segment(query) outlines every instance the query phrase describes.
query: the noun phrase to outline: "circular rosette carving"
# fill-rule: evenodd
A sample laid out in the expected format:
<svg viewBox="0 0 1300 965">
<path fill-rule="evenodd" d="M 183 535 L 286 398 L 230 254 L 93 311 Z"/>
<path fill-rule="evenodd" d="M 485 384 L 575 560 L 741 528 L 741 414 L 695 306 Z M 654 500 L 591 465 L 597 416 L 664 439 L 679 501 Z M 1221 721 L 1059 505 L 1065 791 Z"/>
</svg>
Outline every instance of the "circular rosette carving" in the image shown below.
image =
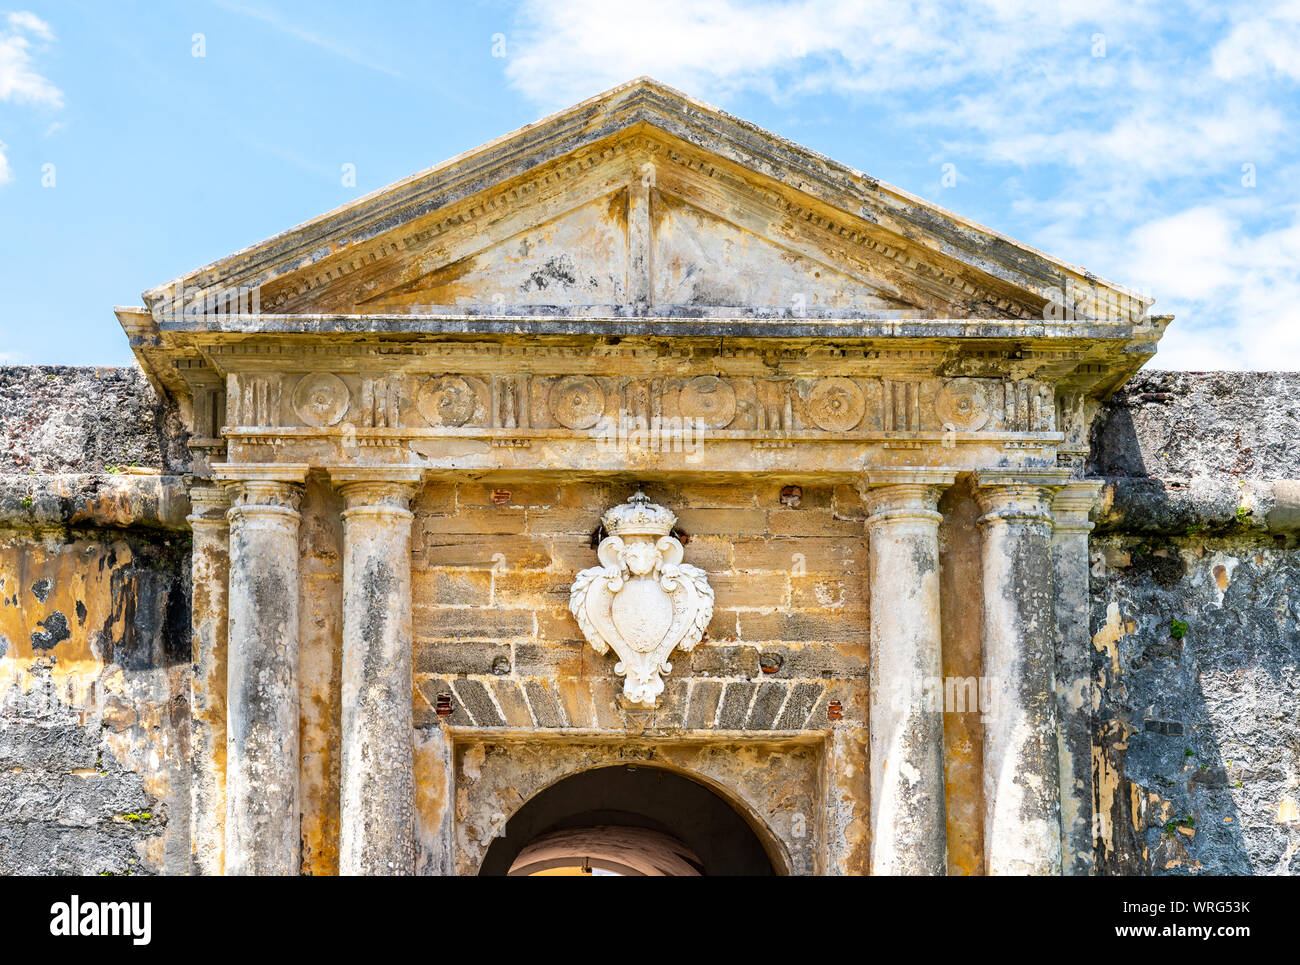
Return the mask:
<svg viewBox="0 0 1300 965">
<path fill-rule="evenodd" d="M 292 394 L 292 404 L 297 414 L 305 425 L 313 427 L 325 427 L 337 424 L 347 412 L 350 404 L 350 393 L 345 383 L 338 377 L 329 373 L 312 373 L 299 380 Z"/>
<path fill-rule="evenodd" d="M 596 380 L 588 376 L 575 375 L 562 378 L 553 385 L 549 394 L 549 405 L 552 416 L 564 427 L 576 430 L 586 429 L 596 424 L 604 412 L 605 402 L 604 394 Z"/>
<path fill-rule="evenodd" d="M 980 381 L 964 377 L 950 380 L 939 389 L 935 399 L 935 409 L 941 425 L 959 431 L 976 431 L 983 427 L 990 417 L 991 407 L 986 389 Z"/>
<path fill-rule="evenodd" d="M 851 430 L 860 423 L 865 412 L 865 398 L 859 386 L 849 378 L 833 377 L 819 380 L 809 394 L 807 406 L 809 416 L 815 424 L 826 431 L 841 432 Z"/>
<path fill-rule="evenodd" d="M 729 383 L 715 376 L 699 376 L 690 380 L 681 390 L 680 409 L 683 418 L 688 418 L 707 428 L 716 429 L 725 427 L 733 421 L 737 408 L 735 391 Z"/>
<path fill-rule="evenodd" d="M 429 381 L 422 386 L 417 396 L 417 408 L 431 427 L 460 427 L 473 417 L 477 402 L 477 395 L 473 388 L 464 378 L 457 376 L 445 376 Z"/>
</svg>

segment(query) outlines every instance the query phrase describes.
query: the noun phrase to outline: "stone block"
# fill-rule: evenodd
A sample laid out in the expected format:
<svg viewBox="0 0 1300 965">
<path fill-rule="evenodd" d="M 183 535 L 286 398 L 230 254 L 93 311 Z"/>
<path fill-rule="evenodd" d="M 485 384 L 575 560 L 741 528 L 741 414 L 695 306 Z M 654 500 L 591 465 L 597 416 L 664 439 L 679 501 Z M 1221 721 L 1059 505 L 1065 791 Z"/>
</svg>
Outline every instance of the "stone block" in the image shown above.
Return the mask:
<svg viewBox="0 0 1300 965">
<path fill-rule="evenodd" d="M 495 640 L 532 637 L 536 628 L 532 613 L 526 611 L 471 607 L 444 607 L 416 604 L 413 608 L 413 629 L 415 636 L 430 639 L 465 640 Z"/>
<path fill-rule="evenodd" d="M 722 682 L 710 680 L 693 680 L 691 684 L 685 726 L 693 730 L 713 728 L 724 686 Z"/>
<path fill-rule="evenodd" d="M 539 727 L 550 728 L 561 728 L 566 726 L 567 722 L 555 694 L 547 683 L 533 679 L 525 681 L 525 693 Z"/>
<path fill-rule="evenodd" d="M 443 516 L 429 516 L 424 518 L 422 528 L 426 541 L 441 534 L 461 534 L 479 536 L 494 536 L 523 534 L 528 526 L 525 510 L 514 506 L 492 506 L 484 508 L 467 507 L 461 508 L 454 514 Z"/>
<path fill-rule="evenodd" d="M 788 695 L 788 685 L 774 680 L 766 680 L 760 683 L 746 722 L 747 729 L 756 730 L 771 729 Z"/>
<path fill-rule="evenodd" d="M 482 681 L 474 678 L 459 677 L 451 681 L 453 689 L 476 725 L 488 727 L 502 726 L 505 722 Z"/>
<path fill-rule="evenodd" d="M 740 730 L 744 728 L 748 715 L 750 705 L 758 687 L 758 683 L 732 681 L 725 686 L 716 724 L 720 729 L 731 730 Z"/>
<path fill-rule="evenodd" d="M 809 719 L 824 688 L 820 682 L 800 682 L 792 685 L 784 707 L 779 718 L 774 725 L 776 730 L 800 730 L 809 724 Z"/>
<path fill-rule="evenodd" d="M 855 621 L 853 613 L 826 615 L 804 611 L 784 613 L 767 613 L 745 612 L 738 615 L 739 638 L 748 643 L 760 643 L 769 641 L 802 642 L 868 643 L 869 628 L 860 610 Z"/>
<path fill-rule="evenodd" d="M 509 645 L 486 640 L 446 640 L 428 641 L 417 638 L 413 646 L 413 666 L 416 673 L 450 676 L 464 674 L 485 675 L 493 673 L 494 662 L 502 659 L 509 665 L 511 657 L 511 649 Z"/>
<path fill-rule="evenodd" d="M 550 545 L 547 541 L 526 535 L 496 536 L 489 540 L 458 534 L 433 533 L 426 536 L 422 544 L 424 564 L 429 567 L 464 567 L 513 570 L 546 569 L 551 563 Z"/>
</svg>

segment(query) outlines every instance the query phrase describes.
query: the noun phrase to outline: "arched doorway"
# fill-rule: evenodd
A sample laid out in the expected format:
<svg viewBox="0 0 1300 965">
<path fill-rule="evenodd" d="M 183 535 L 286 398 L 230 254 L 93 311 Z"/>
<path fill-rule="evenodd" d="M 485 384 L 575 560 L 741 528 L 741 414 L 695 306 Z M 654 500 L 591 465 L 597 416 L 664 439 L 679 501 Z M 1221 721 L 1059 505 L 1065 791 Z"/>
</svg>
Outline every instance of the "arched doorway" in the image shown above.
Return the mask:
<svg viewBox="0 0 1300 965">
<path fill-rule="evenodd" d="M 731 804 L 707 786 L 673 771 L 638 763 L 606 766 L 571 775 L 540 792 L 522 806 L 505 825 L 506 835 L 494 840 L 483 861 L 480 875 L 591 874 L 658 875 L 770 875 L 777 874 L 759 835 Z"/>
</svg>

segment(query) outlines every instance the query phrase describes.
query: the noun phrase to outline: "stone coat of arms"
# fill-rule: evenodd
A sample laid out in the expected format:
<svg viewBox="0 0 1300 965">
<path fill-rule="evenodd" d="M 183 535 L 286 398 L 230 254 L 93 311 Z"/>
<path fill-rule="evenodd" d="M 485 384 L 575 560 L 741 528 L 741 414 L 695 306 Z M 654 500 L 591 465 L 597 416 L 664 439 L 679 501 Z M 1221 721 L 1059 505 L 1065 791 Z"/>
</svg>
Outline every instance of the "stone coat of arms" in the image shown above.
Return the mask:
<svg viewBox="0 0 1300 965">
<path fill-rule="evenodd" d="M 602 565 L 579 572 L 571 589 L 570 608 L 588 642 L 602 656 L 612 648 L 619 658 L 614 673 L 625 677 L 624 694 L 629 703 L 652 707 L 664 687 L 662 675 L 672 671 L 668 658 L 676 648 L 688 653 L 699 643 L 713 614 L 714 594 L 702 569 L 683 563 L 684 545 L 671 534 L 677 516 L 638 492 L 626 502 L 608 511 L 602 518 L 607 535 L 598 546 L 597 555 Z"/>
</svg>

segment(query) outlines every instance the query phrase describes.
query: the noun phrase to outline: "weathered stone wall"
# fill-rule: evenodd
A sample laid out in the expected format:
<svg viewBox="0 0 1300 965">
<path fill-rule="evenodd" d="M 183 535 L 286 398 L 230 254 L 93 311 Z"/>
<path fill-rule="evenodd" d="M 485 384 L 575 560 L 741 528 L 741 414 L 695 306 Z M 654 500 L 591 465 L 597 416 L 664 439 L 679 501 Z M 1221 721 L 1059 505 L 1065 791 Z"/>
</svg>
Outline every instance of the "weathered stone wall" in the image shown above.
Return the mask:
<svg viewBox="0 0 1300 965">
<path fill-rule="evenodd" d="M 189 460 L 183 425 L 176 407 L 159 399 L 138 367 L 0 366 L 0 474 L 86 474 L 141 467 L 165 473 L 183 471 Z"/>
<path fill-rule="evenodd" d="M 1234 479 L 1300 478 L 1300 446 L 1296 445 L 1300 413 L 1300 372 L 1222 372 L 1200 373 L 1144 371 L 1129 381 L 1107 403 L 1094 424 L 1089 474 L 1098 476 L 1147 477 L 1176 482 L 1201 477 L 1230 477 Z"/>
<path fill-rule="evenodd" d="M 189 564 L 183 486 L 166 472 L 180 466 L 186 451 L 176 412 L 161 403 L 137 369 L 0 368 L 0 696 L 0 873 L 130 874 L 186 871 L 189 866 Z"/>
<path fill-rule="evenodd" d="M 0 538 L 0 833 L 0 874 L 51 872 L 81 874 L 160 872 L 185 873 L 189 863 L 188 817 L 189 587 L 186 542 L 182 535 L 153 540 L 88 532 L 73 536 Z"/>
<path fill-rule="evenodd" d="M 793 775 L 819 754 L 822 798 L 862 798 L 865 772 L 837 768 L 833 754 L 864 756 L 867 617 L 861 501 L 853 490 L 803 486 L 799 507 L 782 504 L 780 485 L 647 486 L 648 496 L 674 509 L 687 536 L 686 559 L 708 569 L 718 600 L 708 640 L 691 655 L 678 655 L 660 709 L 640 719 L 616 710 L 613 660 L 586 647 L 566 608 L 571 574 L 596 562 L 590 537 L 601 512 L 627 496 L 628 484 L 431 482 L 416 500 L 417 793 L 423 870 L 454 870 L 485 845 L 482 805 L 514 788 L 532 759 L 537 783 L 562 775 L 561 756 L 577 765 L 623 754 L 654 755 L 650 738 L 706 728 L 748 737 L 756 771 L 782 732 L 829 730 L 829 751 L 800 738 Z M 1292 490 L 1276 481 L 1300 479 L 1300 375 L 1153 373 L 1136 377 L 1098 416 L 1090 473 L 1107 478 L 1093 542 L 1092 626 L 1098 682 L 1095 763 L 1101 870 L 1114 874 L 1300 872 L 1300 679 L 1300 568 Z M 133 369 L 0 368 L 0 872 L 177 873 L 188 870 L 189 570 L 180 422 Z M 319 873 L 337 869 L 341 500 L 324 482 L 312 481 L 302 507 L 303 869 Z M 835 861 L 864 864 L 865 810 L 849 808 L 836 826 L 815 827 L 818 842 L 840 841 Z M 534 725 L 555 728 L 553 743 L 524 742 L 518 764 L 493 771 L 465 767 L 485 749 L 509 747 Z M 661 751 L 662 764 L 703 771 L 714 765 L 686 745 Z M 741 804 L 757 799 L 761 782 L 720 769 Z M 809 784 L 772 772 L 791 811 Z M 953 870 L 976 870 L 978 843 L 953 836 L 964 859 Z M 973 764 L 949 750 L 949 782 Z M 610 745 L 598 732 L 631 725 L 626 740 Z M 438 693 L 453 696 L 451 718 L 435 714 Z M 842 720 L 827 720 L 832 699 L 841 700 Z M 447 822 L 466 824 L 458 843 Z M 450 817 L 435 805 L 455 801 Z"/>
<path fill-rule="evenodd" d="M 1139 375 L 1109 402 L 1095 428 L 1092 473 L 1109 478 L 1092 545 L 1092 626 L 1098 698 L 1094 760 L 1102 872 L 1115 874 L 1299 874 L 1300 870 L 1300 558 L 1289 486 L 1275 481 L 1300 479 L 1300 373 L 1176 373 L 1154 372 Z"/>
</svg>

